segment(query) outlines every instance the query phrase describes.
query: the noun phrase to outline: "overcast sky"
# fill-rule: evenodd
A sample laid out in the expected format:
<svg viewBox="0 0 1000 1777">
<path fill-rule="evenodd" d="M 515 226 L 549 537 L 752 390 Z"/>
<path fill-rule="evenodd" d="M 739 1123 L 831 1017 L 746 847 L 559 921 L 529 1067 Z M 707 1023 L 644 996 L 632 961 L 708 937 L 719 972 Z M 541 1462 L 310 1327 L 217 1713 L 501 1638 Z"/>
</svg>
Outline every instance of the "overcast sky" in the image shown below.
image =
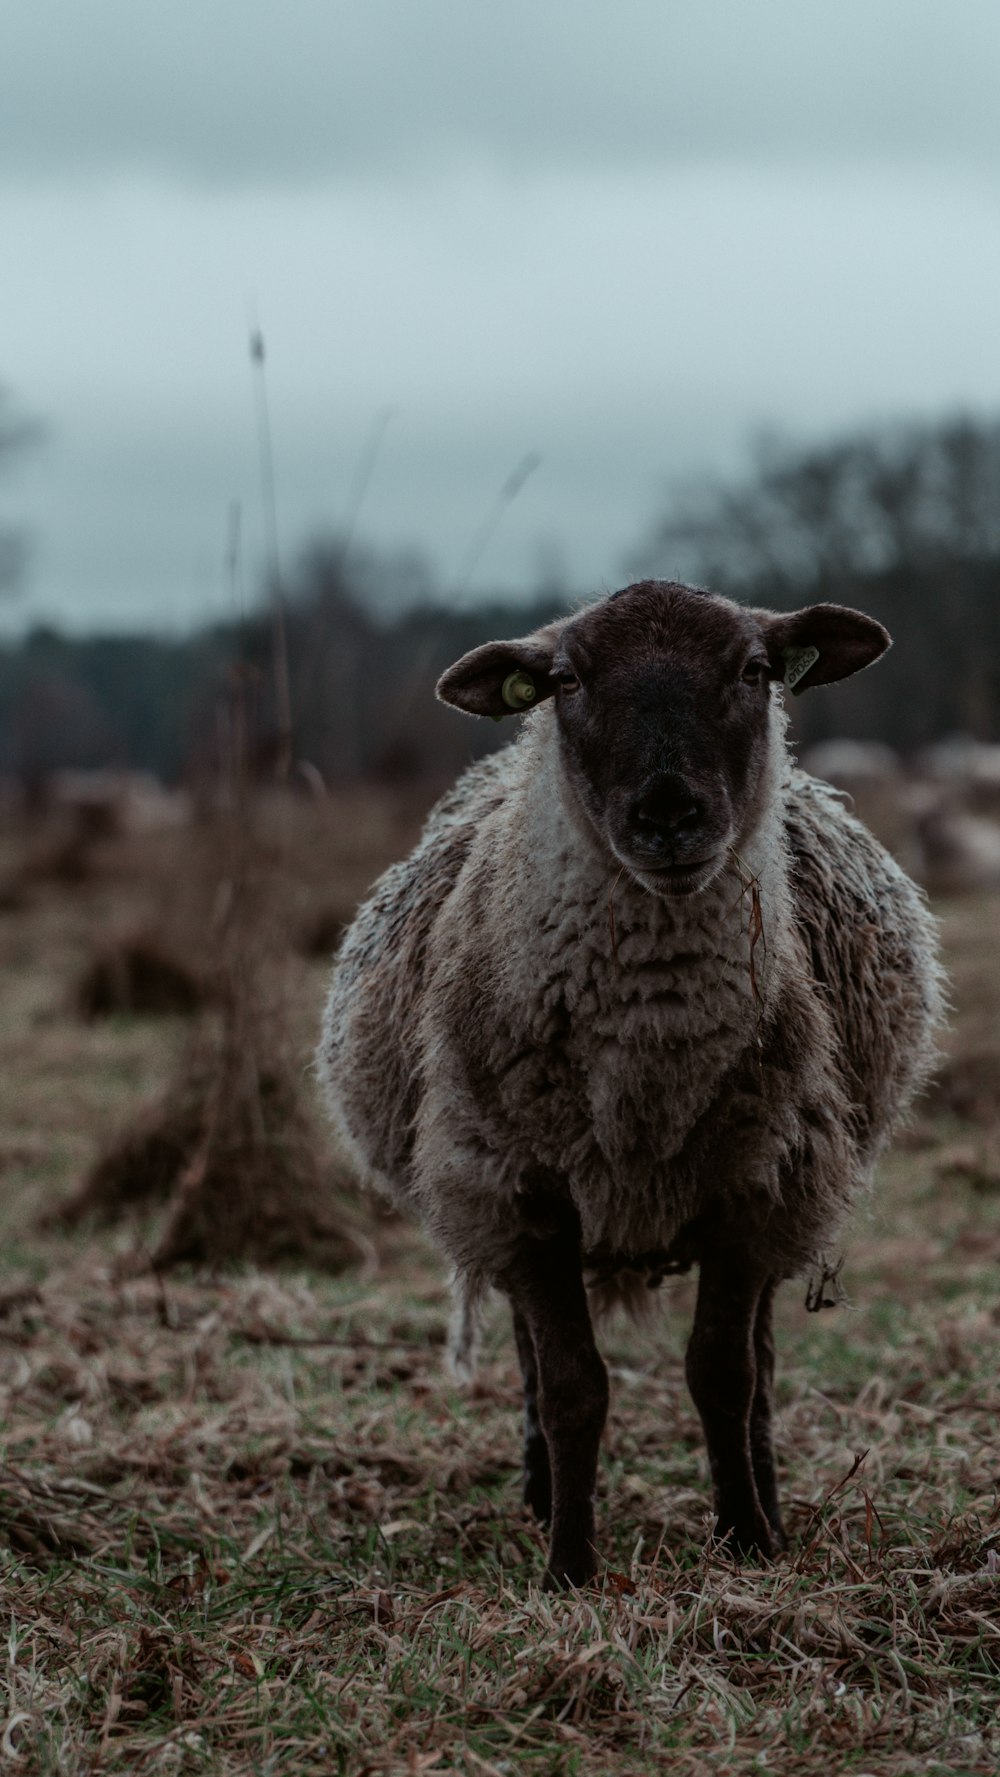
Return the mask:
<svg viewBox="0 0 1000 1777">
<path fill-rule="evenodd" d="M 358 523 L 358 538 L 388 550 L 416 544 L 456 596 L 528 588 L 555 561 L 575 587 L 615 584 L 673 482 L 739 466 L 753 432 L 768 426 L 808 439 L 878 419 L 1000 409 L 1000 5 L 994 0 L 841 0 L 826 8 L 791 0 L 418 0 L 175 0 L 167 8 L 123 0 L 6 0 L 0 25 L 0 381 L 47 426 L 47 439 L 0 482 L 0 520 L 27 521 L 35 537 L 30 573 L 5 625 L 50 618 L 75 627 L 178 626 L 225 610 L 224 542 L 230 502 L 242 502 L 248 580 L 256 580 L 264 547 L 247 329 L 254 312 L 265 334 L 282 555 L 290 566 L 309 538 L 343 524 L 359 462 L 380 413 L 392 409 Z M 541 459 L 461 588 L 462 565 L 505 479 L 529 451 Z"/>
</svg>

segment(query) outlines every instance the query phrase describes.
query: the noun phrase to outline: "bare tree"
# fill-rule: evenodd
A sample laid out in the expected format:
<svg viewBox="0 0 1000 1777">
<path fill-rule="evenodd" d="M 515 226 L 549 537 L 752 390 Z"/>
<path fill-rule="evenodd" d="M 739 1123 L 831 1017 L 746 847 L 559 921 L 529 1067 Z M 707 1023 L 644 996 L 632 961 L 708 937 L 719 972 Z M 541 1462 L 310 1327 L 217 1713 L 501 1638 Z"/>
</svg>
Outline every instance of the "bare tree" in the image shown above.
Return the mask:
<svg viewBox="0 0 1000 1777">
<path fill-rule="evenodd" d="M 937 425 L 886 428 L 810 448 L 765 438 L 756 448 L 749 474 L 736 484 L 709 480 L 677 491 L 633 564 L 641 570 L 705 578 L 728 592 L 752 594 L 765 585 L 774 599 L 841 585 L 846 581 L 948 562 L 981 562 L 1000 554 L 1000 424 L 962 417 Z"/>
</svg>

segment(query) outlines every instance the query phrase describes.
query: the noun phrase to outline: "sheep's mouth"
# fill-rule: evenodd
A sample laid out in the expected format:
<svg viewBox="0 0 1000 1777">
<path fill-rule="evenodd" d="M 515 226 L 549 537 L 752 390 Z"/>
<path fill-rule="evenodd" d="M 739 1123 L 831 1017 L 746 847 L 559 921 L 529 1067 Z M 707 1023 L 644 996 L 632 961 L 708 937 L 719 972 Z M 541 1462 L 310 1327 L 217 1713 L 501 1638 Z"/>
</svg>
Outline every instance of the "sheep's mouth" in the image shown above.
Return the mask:
<svg viewBox="0 0 1000 1777">
<path fill-rule="evenodd" d="M 695 893 L 706 887 L 718 870 L 721 860 L 717 853 L 704 858 L 677 863 L 632 865 L 633 874 L 644 886 L 661 895 L 685 895 Z"/>
</svg>

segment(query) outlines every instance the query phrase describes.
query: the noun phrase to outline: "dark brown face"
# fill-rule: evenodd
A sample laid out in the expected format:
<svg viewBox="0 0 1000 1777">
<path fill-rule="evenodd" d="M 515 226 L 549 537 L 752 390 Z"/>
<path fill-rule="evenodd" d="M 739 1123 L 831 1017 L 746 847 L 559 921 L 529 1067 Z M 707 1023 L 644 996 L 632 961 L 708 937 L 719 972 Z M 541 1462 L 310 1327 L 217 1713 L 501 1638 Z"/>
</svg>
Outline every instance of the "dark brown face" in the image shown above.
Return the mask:
<svg viewBox="0 0 1000 1777">
<path fill-rule="evenodd" d="M 769 752 L 769 710 L 773 672 L 763 631 L 754 614 L 706 593 L 664 583 L 645 583 L 625 590 L 563 628 L 551 667 L 564 768 L 577 799 L 610 852 L 649 889 L 664 894 L 690 894 L 707 885 L 759 818 Z"/>
<path fill-rule="evenodd" d="M 794 692 L 838 680 L 869 665 L 891 642 L 878 622 L 846 607 L 820 604 L 787 615 L 741 607 L 712 594 L 669 582 L 641 582 L 576 616 L 514 641 L 489 643 L 462 657 L 439 681 L 438 696 L 469 713 L 500 719 L 553 697 L 561 758 L 569 786 L 583 815 L 614 858 L 648 888 L 664 895 L 687 895 L 706 887 L 755 828 L 770 793 L 770 707 L 774 683 L 783 679 Z"/>
</svg>

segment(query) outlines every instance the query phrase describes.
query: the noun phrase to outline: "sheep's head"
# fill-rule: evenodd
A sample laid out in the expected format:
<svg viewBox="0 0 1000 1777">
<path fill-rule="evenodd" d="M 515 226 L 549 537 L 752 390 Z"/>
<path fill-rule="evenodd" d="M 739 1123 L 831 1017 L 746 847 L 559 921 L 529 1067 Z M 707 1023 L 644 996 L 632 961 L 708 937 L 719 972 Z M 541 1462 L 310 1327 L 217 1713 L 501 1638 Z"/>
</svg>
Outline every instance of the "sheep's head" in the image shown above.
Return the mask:
<svg viewBox="0 0 1000 1777">
<path fill-rule="evenodd" d="M 661 894 L 691 894 L 707 886 L 758 824 L 770 787 L 772 688 L 783 681 L 796 691 L 843 678 L 869 664 L 890 645 L 888 633 L 872 618 L 840 606 L 819 604 L 787 615 L 752 609 L 677 583 L 642 582 L 523 639 L 487 644 L 464 656 L 442 676 L 437 695 L 463 711 L 499 718 L 552 699 L 566 780 L 594 829 L 612 855 L 646 887 Z"/>
</svg>

